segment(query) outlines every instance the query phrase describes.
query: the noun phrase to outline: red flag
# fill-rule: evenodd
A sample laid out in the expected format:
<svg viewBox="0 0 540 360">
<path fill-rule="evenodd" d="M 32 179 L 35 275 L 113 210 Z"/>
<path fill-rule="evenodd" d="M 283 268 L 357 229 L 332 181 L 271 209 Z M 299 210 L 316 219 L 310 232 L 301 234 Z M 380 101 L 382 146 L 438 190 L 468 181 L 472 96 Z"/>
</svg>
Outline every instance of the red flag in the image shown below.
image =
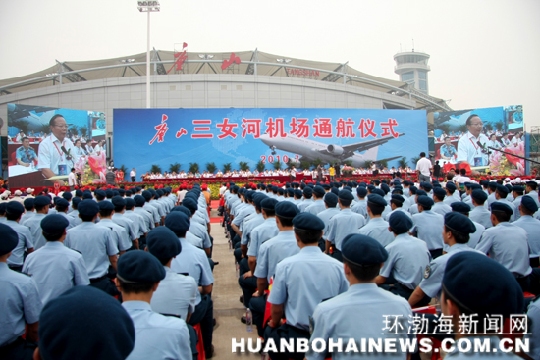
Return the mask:
<svg viewBox="0 0 540 360">
<path fill-rule="evenodd" d="M 183 49 L 187 48 L 188 46 L 188 45 L 185 41 L 183 44 Z"/>
</svg>

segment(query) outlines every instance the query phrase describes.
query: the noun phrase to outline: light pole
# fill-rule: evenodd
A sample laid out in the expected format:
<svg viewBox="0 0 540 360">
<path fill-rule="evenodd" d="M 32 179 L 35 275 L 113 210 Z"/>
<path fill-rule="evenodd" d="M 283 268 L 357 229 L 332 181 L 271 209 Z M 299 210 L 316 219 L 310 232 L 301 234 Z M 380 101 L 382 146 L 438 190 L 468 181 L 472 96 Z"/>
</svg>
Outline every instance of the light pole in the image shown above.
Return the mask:
<svg viewBox="0 0 540 360">
<path fill-rule="evenodd" d="M 137 9 L 141 12 L 147 12 L 147 39 L 146 74 L 146 108 L 151 108 L 150 101 L 150 12 L 160 12 L 160 6 L 159 1 L 137 1 Z"/>
</svg>

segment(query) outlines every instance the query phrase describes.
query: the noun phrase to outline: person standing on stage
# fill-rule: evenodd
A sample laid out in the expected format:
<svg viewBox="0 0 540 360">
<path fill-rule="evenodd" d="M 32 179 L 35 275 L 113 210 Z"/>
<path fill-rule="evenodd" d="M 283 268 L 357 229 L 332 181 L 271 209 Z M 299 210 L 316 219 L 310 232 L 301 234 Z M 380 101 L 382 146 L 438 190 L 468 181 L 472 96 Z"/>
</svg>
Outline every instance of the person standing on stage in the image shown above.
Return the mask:
<svg viewBox="0 0 540 360">
<path fill-rule="evenodd" d="M 458 151 L 457 162 L 467 162 L 472 166 L 484 166 L 488 165 L 488 152 L 484 148 L 487 144 L 489 140 L 486 135 L 482 133 L 483 123 L 481 119 L 478 115 L 472 114 L 466 119 L 466 124 L 468 131 L 465 135 L 460 138 L 458 144 Z"/>
</svg>

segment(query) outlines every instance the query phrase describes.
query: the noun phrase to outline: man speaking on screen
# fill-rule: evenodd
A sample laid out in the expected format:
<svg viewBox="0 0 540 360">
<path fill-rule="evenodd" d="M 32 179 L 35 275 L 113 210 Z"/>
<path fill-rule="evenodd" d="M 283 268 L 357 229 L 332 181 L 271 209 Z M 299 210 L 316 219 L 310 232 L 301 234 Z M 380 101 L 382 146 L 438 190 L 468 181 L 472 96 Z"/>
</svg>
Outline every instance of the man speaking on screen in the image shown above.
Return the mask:
<svg viewBox="0 0 540 360">
<path fill-rule="evenodd" d="M 483 123 L 478 115 L 472 114 L 466 119 L 466 125 L 468 130 L 467 133 L 460 138 L 458 144 L 458 153 L 457 162 L 467 162 L 471 167 L 488 166 L 488 150 L 486 147 L 489 140 L 486 135 L 482 133 L 483 127 Z"/>
<path fill-rule="evenodd" d="M 67 176 L 70 170 L 77 161 L 77 156 L 75 151 L 75 147 L 71 140 L 67 137 L 68 127 L 66 121 L 62 115 L 58 114 L 52 117 L 49 123 L 51 134 L 43 139 L 38 148 L 38 167 L 42 172 L 43 176 L 47 179 L 56 176 Z"/>
</svg>

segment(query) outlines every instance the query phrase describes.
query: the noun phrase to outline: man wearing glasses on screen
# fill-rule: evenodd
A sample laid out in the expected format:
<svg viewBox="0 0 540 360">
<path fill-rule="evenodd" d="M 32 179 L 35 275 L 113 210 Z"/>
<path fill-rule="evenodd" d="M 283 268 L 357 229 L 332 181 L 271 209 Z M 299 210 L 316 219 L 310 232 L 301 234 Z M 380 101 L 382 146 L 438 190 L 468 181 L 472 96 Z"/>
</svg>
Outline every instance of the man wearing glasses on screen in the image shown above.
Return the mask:
<svg viewBox="0 0 540 360">
<path fill-rule="evenodd" d="M 482 133 L 483 127 L 483 123 L 478 115 L 472 114 L 466 119 L 466 124 L 468 132 L 459 139 L 458 146 L 458 153 L 457 162 L 468 162 L 471 167 L 486 166 L 488 165 L 488 153 L 487 144 L 489 140 L 486 135 Z"/>
<path fill-rule="evenodd" d="M 58 114 L 52 117 L 49 123 L 51 134 L 42 140 L 38 149 L 38 167 L 42 172 L 43 176 L 47 179 L 56 176 L 67 176 L 70 170 L 74 165 L 78 158 L 75 151 L 75 147 L 71 140 L 67 137 L 68 127 L 65 119 L 62 115 Z"/>
</svg>

